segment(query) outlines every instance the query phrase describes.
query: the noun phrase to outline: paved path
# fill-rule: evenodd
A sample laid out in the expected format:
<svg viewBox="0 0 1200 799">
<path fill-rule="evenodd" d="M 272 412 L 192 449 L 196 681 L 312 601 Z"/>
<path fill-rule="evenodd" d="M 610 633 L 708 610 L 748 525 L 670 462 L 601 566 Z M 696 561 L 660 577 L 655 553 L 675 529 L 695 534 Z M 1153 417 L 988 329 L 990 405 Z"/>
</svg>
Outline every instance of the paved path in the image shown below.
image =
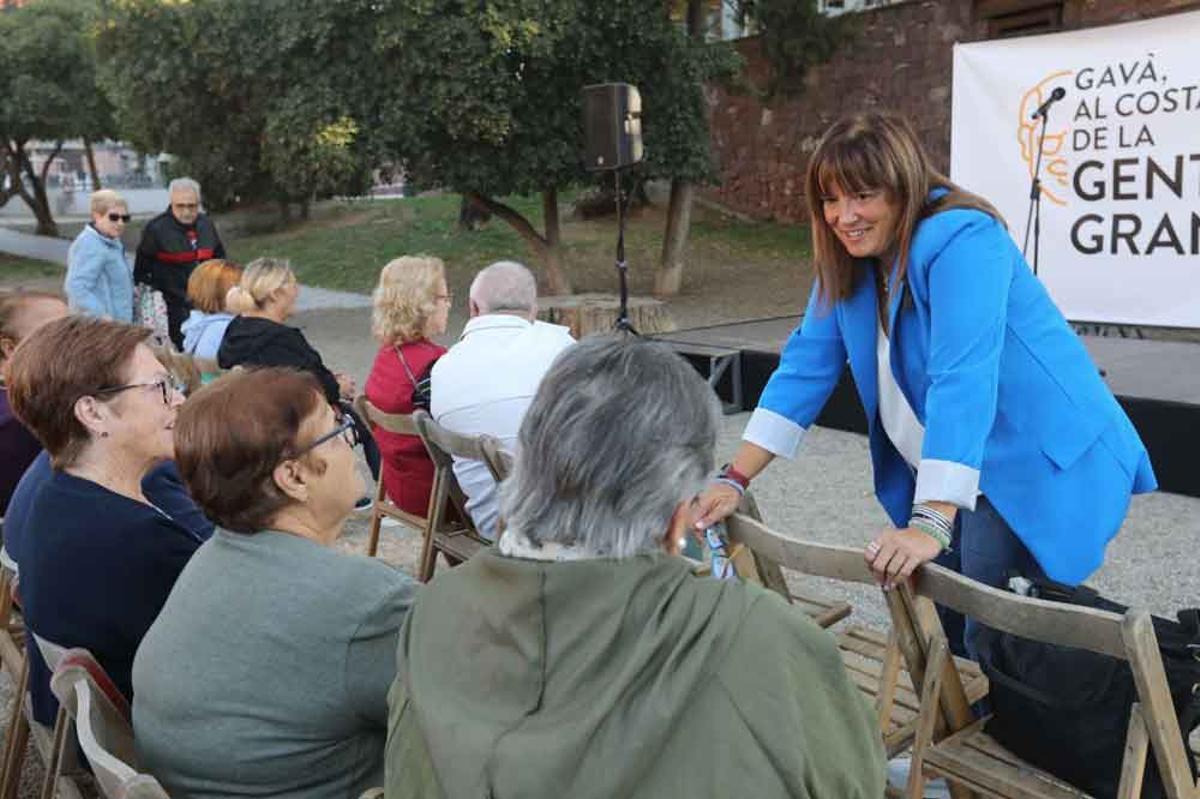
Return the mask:
<svg viewBox="0 0 1200 799">
<path fill-rule="evenodd" d="M 0 252 L 27 258 L 37 259 L 66 265 L 70 241 L 65 239 L 31 235 L 0 226 Z M 304 286 L 297 301 L 296 312 L 330 309 L 370 308 L 371 300 L 369 295 Z M 126 254 L 132 261 L 132 252 Z"/>
</svg>

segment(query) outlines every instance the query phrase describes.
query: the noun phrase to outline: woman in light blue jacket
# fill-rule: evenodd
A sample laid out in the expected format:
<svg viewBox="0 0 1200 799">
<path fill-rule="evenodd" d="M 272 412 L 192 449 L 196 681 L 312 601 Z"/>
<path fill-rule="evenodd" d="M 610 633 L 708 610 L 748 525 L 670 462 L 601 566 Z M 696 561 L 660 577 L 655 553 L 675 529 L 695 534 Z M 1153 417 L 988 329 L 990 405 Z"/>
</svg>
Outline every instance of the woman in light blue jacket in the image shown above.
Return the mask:
<svg viewBox="0 0 1200 799">
<path fill-rule="evenodd" d="M 1081 343 L 1013 243 L 996 211 L 983 199 L 967 193 L 933 170 L 907 122 L 890 114 L 866 113 L 844 118 L 828 131 L 810 159 L 806 182 L 813 231 L 816 283 L 800 327 L 793 333 L 745 431 L 737 455 L 701 499 L 701 529 L 732 512 L 743 489 L 775 456 L 794 457 L 807 427 L 814 422 L 848 363 L 868 419 L 876 496 L 896 526 L 869 542 L 864 555 L 885 587 L 906 579 L 917 566 L 934 558 L 983 583 L 1001 586 L 1010 570 L 1076 585 L 1100 566 L 1107 543 L 1118 532 L 1133 494 L 1157 488 L 1145 448 Z M 974 624 L 967 620 L 964 649 L 973 653 Z"/>
<path fill-rule="evenodd" d="M 133 284 L 131 267 L 126 258 L 121 236 L 130 218 L 126 201 L 116 191 L 100 190 L 91 194 L 90 205 L 92 220 L 74 240 L 68 252 L 68 270 L 64 286 L 71 308 L 85 314 L 130 323 L 133 317 Z"/>
</svg>

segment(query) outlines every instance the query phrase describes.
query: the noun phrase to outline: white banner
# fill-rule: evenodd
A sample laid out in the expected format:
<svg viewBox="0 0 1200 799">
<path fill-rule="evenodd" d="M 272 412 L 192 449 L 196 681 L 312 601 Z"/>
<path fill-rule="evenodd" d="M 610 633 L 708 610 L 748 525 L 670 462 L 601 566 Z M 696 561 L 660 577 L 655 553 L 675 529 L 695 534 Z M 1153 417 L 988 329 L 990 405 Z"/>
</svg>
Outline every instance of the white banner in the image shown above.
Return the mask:
<svg viewBox="0 0 1200 799">
<path fill-rule="evenodd" d="M 1059 34 L 958 45 L 954 51 L 951 172 L 953 181 L 993 202 L 1003 214 L 1019 247 L 1025 235 L 1031 182 L 1037 158 L 1040 125 L 1030 115 L 1060 87 L 1066 95 L 1050 109 L 1042 153 L 1041 241 L 1039 275 L 1066 316 L 1071 320 L 1135 324 L 1200 327 L 1200 12 L 1175 14 L 1151 20 Z M 1031 234 L 1028 261 L 1033 262 Z"/>
</svg>

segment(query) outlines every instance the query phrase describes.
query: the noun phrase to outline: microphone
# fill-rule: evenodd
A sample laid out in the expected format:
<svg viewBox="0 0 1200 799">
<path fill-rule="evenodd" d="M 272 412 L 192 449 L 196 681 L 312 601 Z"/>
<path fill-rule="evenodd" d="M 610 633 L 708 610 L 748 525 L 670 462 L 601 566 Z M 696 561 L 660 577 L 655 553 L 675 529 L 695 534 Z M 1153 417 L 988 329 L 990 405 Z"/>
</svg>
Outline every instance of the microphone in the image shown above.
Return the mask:
<svg viewBox="0 0 1200 799">
<path fill-rule="evenodd" d="M 1060 86 L 1053 89 L 1050 95 L 1031 115 L 1031 119 L 1035 119 L 1045 116 L 1051 106 L 1065 97 L 1066 93 L 1064 89 Z"/>
</svg>

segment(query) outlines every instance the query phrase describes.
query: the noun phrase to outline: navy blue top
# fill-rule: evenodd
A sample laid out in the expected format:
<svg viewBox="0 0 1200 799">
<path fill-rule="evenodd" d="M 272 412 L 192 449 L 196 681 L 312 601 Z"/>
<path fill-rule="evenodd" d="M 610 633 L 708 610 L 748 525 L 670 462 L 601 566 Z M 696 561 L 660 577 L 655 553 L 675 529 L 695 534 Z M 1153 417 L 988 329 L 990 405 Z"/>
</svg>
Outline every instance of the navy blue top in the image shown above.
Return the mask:
<svg viewBox="0 0 1200 799">
<path fill-rule="evenodd" d="M 27 626 L 42 638 L 66 647 L 78 646 L 89 649 L 125 696 L 132 700 L 131 672 L 134 655 L 143 636 L 157 616 L 184 565 L 204 539 L 168 516 L 163 511 L 112 492 L 96 483 L 61 472 L 53 472 L 32 494 L 28 513 L 21 518 L 18 529 L 19 592 Z M 52 725 L 58 706 L 49 688 L 49 672 L 36 647 L 29 647 L 32 708 L 37 721 Z"/>
<path fill-rule="evenodd" d="M 142 480 L 142 490 L 147 499 L 164 512 L 174 521 L 202 541 L 212 537 L 214 525 L 192 500 L 173 460 L 166 460 L 151 469 Z M 35 494 L 49 479 L 53 473 L 48 453 L 41 451 L 17 483 L 4 524 L 4 545 L 10 557 L 20 566 L 27 538 L 26 531 L 30 529 L 27 520 Z"/>
</svg>

